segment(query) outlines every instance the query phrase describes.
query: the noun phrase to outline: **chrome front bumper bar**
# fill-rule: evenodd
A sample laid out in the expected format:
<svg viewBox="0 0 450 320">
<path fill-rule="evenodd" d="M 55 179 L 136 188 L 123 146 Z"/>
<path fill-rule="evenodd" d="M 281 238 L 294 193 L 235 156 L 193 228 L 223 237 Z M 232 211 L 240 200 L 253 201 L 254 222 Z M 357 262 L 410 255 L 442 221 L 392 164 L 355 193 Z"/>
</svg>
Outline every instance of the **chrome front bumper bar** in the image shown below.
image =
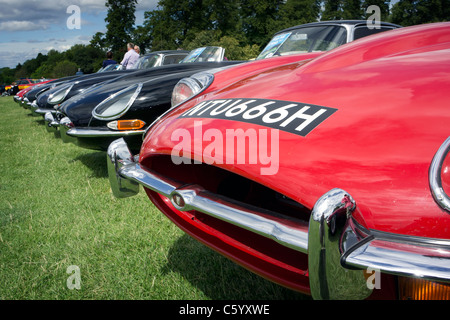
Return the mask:
<svg viewBox="0 0 450 320">
<path fill-rule="evenodd" d="M 181 211 L 198 211 L 274 240 L 280 244 L 308 255 L 309 275 L 312 296 L 317 299 L 363 299 L 368 297 L 374 289 L 369 287 L 363 271 L 369 268 L 373 271 L 411 277 L 450 282 L 450 241 L 422 238 L 414 238 L 364 229 L 353 219 L 352 214 L 356 208 L 356 203 L 349 194 L 340 189 L 332 189 L 321 197 L 314 206 L 309 223 L 298 221 L 275 218 L 264 212 L 252 210 L 209 192 L 196 185 L 181 184 L 156 172 L 143 169 L 132 154 L 123 139 L 118 139 L 111 144 L 107 152 L 108 173 L 112 191 L 115 196 L 121 198 L 137 194 L 141 185 L 170 199 L 175 208 Z"/>
<path fill-rule="evenodd" d="M 73 142 L 77 138 L 118 138 L 126 136 L 141 135 L 143 134 L 145 130 L 114 131 L 106 129 L 100 128 L 80 128 L 74 127 L 69 118 L 63 116 L 59 113 L 48 112 L 44 114 L 44 119 L 46 126 L 47 131 L 51 132 L 55 132 L 59 127 L 61 130 L 61 137 L 64 142 Z"/>
<path fill-rule="evenodd" d="M 118 131 L 112 131 L 107 129 L 85 128 L 74 128 L 69 129 L 66 133 L 70 136 L 80 138 L 99 138 L 106 137 L 104 138 L 111 137 L 119 137 L 137 135 L 142 135 L 144 132 L 144 130 L 140 130 Z"/>
</svg>

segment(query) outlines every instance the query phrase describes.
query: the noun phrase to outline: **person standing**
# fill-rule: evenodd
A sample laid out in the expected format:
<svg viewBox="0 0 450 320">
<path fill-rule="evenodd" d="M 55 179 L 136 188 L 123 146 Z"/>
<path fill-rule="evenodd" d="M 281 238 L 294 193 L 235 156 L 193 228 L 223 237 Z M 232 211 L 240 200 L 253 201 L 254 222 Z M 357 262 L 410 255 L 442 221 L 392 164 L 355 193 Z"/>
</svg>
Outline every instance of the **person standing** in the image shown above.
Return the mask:
<svg viewBox="0 0 450 320">
<path fill-rule="evenodd" d="M 121 64 L 122 65 L 124 70 L 128 69 L 132 69 L 139 58 L 139 54 L 134 50 L 134 44 L 132 43 L 128 43 L 127 46 L 127 52 L 126 52 L 122 61 Z"/>
<path fill-rule="evenodd" d="M 134 49 L 136 52 L 136 54 L 137 52 L 140 57 L 140 47 L 136 45 L 135 44 Z"/>
<path fill-rule="evenodd" d="M 117 62 L 116 61 L 112 59 L 113 55 L 111 51 L 108 51 L 106 55 L 106 60 L 104 60 L 102 66 L 103 68 L 111 64 L 117 64 Z"/>
</svg>

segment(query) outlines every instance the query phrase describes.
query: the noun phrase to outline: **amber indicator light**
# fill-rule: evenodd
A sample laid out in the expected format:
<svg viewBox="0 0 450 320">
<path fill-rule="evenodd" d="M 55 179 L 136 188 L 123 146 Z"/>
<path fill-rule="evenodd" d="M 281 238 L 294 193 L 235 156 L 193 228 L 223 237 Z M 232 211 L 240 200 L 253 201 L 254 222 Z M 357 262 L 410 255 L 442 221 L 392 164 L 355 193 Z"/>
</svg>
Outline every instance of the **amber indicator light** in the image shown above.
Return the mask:
<svg viewBox="0 0 450 320">
<path fill-rule="evenodd" d="M 399 298 L 402 300 L 450 300 L 450 284 L 436 282 L 420 279 L 399 277 Z"/>
<path fill-rule="evenodd" d="M 117 130 L 137 130 L 142 128 L 145 126 L 145 122 L 135 119 L 137 120 L 121 120 L 117 121 Z"/>
</svg>

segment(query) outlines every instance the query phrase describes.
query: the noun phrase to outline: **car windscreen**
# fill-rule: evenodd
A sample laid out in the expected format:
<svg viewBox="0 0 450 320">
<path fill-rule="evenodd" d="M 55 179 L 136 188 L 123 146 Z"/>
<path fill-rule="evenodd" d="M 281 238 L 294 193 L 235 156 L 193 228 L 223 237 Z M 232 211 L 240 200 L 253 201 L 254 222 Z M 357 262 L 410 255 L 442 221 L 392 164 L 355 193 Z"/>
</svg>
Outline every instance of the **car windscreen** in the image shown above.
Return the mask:
<svg viewBox="0 0 450 320">
<path fill-rule="evenodd" d="M 305 27 L 275 35 L 272 39 L 256 59 L 262 59 L 274 56 L 311 52 L 323 51 L 327 51 L 346 43 L 347 36 L 347 32 L 345 28 L 341 26 L 315 26 L 311 27 Z"/>
<path fill-rule="evenodd" d="M 140 58 L 136 64 L 135 69 L 147 69 L 151 68 L 155 66 L 159 66 L 160 58 L 161 57 L 157 54 L 150 54 L 152 55 L 147 55 Z"/>
<path fill-rule="evenodd" d="M 221 47 L 201 47 L 203 48 L 198 48 L 191 51 L 184 59 L 180 61 L 180 63 L 203 62 L 222 61 L 223 57 L 222 58 L 223 51 Z"/>
</svg>

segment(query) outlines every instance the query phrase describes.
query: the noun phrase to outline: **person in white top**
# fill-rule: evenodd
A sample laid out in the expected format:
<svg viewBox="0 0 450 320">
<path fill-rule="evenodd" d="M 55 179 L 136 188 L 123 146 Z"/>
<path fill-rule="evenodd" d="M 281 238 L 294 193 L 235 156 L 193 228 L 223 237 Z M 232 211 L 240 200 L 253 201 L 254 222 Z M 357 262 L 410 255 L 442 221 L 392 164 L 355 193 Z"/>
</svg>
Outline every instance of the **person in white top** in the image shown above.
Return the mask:
<svg viewBox="0 0 450 320">
<path fill-rule="evenodd" d="M 124 56 L 123 61 L 122 59 L 121 66 L 122 64 L 124 70 L 127 69 L 131 69 L 133 68 L 135 63 L 137 62 L 139 58 L 139 54 L 134 50 L 134 44 L 130 43 L 128 43 L 127 46 L 127 52 Z"/>
</svg>

